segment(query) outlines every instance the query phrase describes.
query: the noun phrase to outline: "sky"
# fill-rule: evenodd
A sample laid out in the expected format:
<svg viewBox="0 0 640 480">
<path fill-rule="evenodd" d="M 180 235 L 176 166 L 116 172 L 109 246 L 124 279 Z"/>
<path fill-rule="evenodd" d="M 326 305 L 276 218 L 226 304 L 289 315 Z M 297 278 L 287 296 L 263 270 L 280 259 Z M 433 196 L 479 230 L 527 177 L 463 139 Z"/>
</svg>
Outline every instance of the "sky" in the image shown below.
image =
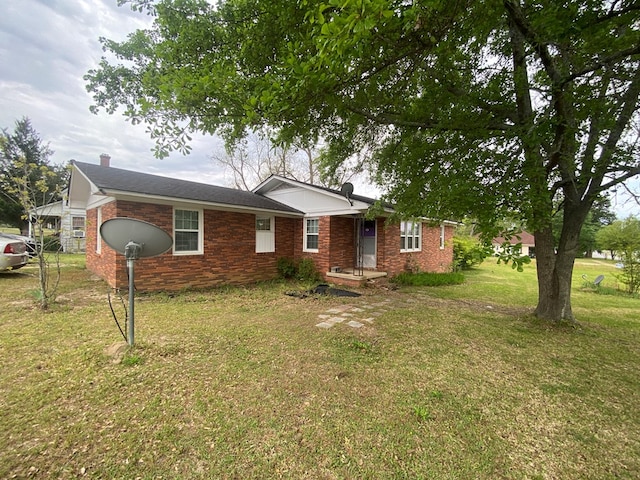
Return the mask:
<svg viewBox="0 0 640 480">
<path fill-rule="evenodd" d="M 99 163 L 100 153 L 111 155 L 111 166 L 126 169 L 219 185 L 229 185 L 230 180 L 223 170 L 211 158 L 211 154 L 223 154 L 222 141 L 212 136 L 195 136 L 192 145 L 192 153 L 186 157 L 177 152 L 162 160 L 155 158 L 151 150 L 155 144 L 146 133 L 144 125 L 131 125 L 120 112 L 110 115 L 102 111 L 96 116 L 89 111 L 92 99 L 85 87 L 83 77 L 89 69 L 97 67 L 103 52 L 98 38 L 105 37 L 114 40 L 124 40 L 127 34 L 151 24 L 151 19 L 145 14 L 132 11 L 129 6 L 117 7 L 117 0 L 2 0 L 0 4 L 0 128 L 13 131 L 17 120 L 28 116 L 34 128 L 55 153 L 50 158 L 51 163 L 65 164 L 71 159 L 91 163 Z"/>
<path fill-rule="evenodd" d="M 185 156 L 177 152 L 162 160 L 155 158 L 152 151 L 154 143 L 146 132 L 144 125 L 131 125 L 120 112 L 110 115 L 102 110 L 97 116 L 88 111 L 93 99 L 86 90 L 83 78 L 87 71 L 97 66 L 103 53 L 99 38 L 104 37 L 117 41 L 124 40 L 128 34 L 151 24 L 151 19 L 146 14 L 132 11 L 129 6 L 117 7 L 117 0 L 0 0 L 0 127 L 12 131 L 16 121 L 24 117 L 30 118 L 34 128 L 54 152 L 50 160 L 57 164 L 65 164 L 71 159 L 98 164 L 100 153 L 111 155 L 111 166 L 131 170 L 218 185 L 231 186 L 231 178 L 210 156 L 224 154 L 221 139 L 209 136 L 194 136 L 191 155 Z M 612 206 L 620 219 L 632 214 L 640 217 L 640 207 L 622 194 L 612 198 Z M 366 181 L 355 179 L 356 193 L 377 197 L 379 190 Z M 640 190 L 640 181 L 634 181 L 634 190 Z"/>
</svg>

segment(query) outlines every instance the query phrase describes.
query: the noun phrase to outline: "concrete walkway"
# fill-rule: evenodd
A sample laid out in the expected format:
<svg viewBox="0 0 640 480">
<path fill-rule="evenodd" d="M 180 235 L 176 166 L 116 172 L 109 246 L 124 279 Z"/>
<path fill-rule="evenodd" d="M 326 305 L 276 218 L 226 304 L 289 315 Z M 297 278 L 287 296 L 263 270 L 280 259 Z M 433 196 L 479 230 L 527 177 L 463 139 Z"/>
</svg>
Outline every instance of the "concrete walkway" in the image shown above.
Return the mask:
<svg viewBox="0 0 640 480">
<path fill-rule="evenodd" d="M 375 318 L 390 310 L 393 306 L 391 299 L 386 299 L 382 301 L 371 303 L 367 303 L 358 306 L 350 305 L 345 305 L 328 309 L 323 313 L 318 315 L 320 322 L 315 325 L 317 327 L 327 329 L 332 327 L 337 324 L 345 323 L 345 325 L 354 328 L 360 328 L 367 324 L 372 324 Z"/>
</svg>

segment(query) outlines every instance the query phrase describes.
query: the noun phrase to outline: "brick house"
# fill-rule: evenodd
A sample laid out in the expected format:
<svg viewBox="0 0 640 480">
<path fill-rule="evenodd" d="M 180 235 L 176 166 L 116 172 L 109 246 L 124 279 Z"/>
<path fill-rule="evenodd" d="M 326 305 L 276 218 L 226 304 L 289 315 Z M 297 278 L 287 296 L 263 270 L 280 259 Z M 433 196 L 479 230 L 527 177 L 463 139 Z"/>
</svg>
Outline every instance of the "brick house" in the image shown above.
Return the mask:
<svg viewBox="0 0 640 480">
<path fill-rule="evenodd" d="M 152 223 L 168 232 L 174 240 L 172 250 L 159 256 L 136 261 L 136 288 L 140 291 L 166 291 L 229 284 L 245 284 L 277 277 L 277 260 L 282 257 L 293 259 L 311 258 L 327 282 L 356 285 L 368 278 L 392 275 L 411 269 L 441 272 L 450 270 L 453 259 L 452 239 L 454 222 L 447 222 L 434 226 L 422 221 L 386 222 L 393 210 L 388 206 L 382 215 L 374 219 L 365 219 L 365 214 L 376 200 L 357 195 L 346 196 L 339 192 L 274 175 L 250 192 L 113 168 L 108 162 L 98 165 L 73 161 L 69 192 L 69 205 L 75 208 L 86 208 L 86 242 L 87 268 L 106 280 L 112 288 L 127 288 L 127 275 L 124 257 L 105 245 L 98 232 L 102 222 L 115 217 L 132 217 Z"/>
<path fill-rule="evenodd" d="M 513 247 L 519 245 L 517 252 L 521 255 L 526 256 L 535 257 L 535 236 L 526 231 L 521 231 L 507 240 L 503 237 L 496 237 L 492 239 L 492 245 L 495 255 L 499 255 L 504 249 L 504 244 L 508 243 Z"/>
</svg>

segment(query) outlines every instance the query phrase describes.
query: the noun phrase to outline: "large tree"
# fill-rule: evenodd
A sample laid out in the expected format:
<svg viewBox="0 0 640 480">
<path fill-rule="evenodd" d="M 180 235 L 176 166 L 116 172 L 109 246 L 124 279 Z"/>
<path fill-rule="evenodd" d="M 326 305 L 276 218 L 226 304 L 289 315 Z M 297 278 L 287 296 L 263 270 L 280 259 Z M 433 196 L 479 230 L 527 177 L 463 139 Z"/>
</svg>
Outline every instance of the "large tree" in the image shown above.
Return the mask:
<svg viewBox="0 0 640 480">
<path fill-rule="evenodd" d="M 23 232 L 27 230 L 27 215 L 24 204 L 18 192 L 22 180 L 26 181 L 32 186 L 42 179 L 38 167 L 45 167 L 50 173 L 46 178 L 44 188 L 39 188 L 32 201 L 34 208 L 59 199 L 60 191 L 66 184 L 68 177 L 68 170 L 63 166 L 50 164 L 50 157 L 53 153 L 48 144 L 44 142 L 27 117 L 15 121 L 13 132 L 5 128 L 0 135 L 0 222 L 20 228 Z"/>
<path fill-rule="evenodd" d="M 152 28 L 135 32 L 124 42 L 104 41 L 104 48 L 114 55 L 87 74 L 88 88 L 94 94 L 95 108 L 115 112 L 120 106 L 134 122 L 146 121 L 162 152 L 183 145 L 191 129 L 239 137 L 246 128 L 267 124 L 281 131 L 283 140 L 314 141 L 321 137 L 328 146 L 326 161 L 338 163 L 361 151 L 370 155 L 378 177 L 402 213 L 440 218 L 471 216 L 479 220 L 487 232 L 503 215 L 517 216 L 535 233 L 539 295 L 536 315 L 550 319 L 572 319 L 571 280 L 581 228 L 597 196 L 640 173 L 638 150 L 638 100 L 640 92 L 640 3 L 636 0 L 411 0 L 221 0 L 215 7 L 205 0 L 134 0 L 133 6 L 155 14 Z M 563 223 L 555 249 L 552 217 L 561 197 Z"/>
</svg>

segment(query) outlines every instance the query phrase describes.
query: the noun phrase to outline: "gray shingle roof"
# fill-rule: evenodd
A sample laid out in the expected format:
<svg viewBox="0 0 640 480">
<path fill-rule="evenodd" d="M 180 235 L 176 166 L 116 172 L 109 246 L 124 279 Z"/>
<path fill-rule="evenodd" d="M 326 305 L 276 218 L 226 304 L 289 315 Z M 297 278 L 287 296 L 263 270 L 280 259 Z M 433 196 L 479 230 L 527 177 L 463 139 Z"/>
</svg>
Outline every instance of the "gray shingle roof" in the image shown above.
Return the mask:
<svg viewBox="0 0 640 480">
<path fill-rule="evenodd" d="M 149 195 L 202 202 L 292 213 L 302 213 L 297 210 L 276 201 L 255 193 L 223 187 L 148 174 L 121 169 L 75 161 L 71 162 L 97 187 L 102 190 Z"/>
</svg>

